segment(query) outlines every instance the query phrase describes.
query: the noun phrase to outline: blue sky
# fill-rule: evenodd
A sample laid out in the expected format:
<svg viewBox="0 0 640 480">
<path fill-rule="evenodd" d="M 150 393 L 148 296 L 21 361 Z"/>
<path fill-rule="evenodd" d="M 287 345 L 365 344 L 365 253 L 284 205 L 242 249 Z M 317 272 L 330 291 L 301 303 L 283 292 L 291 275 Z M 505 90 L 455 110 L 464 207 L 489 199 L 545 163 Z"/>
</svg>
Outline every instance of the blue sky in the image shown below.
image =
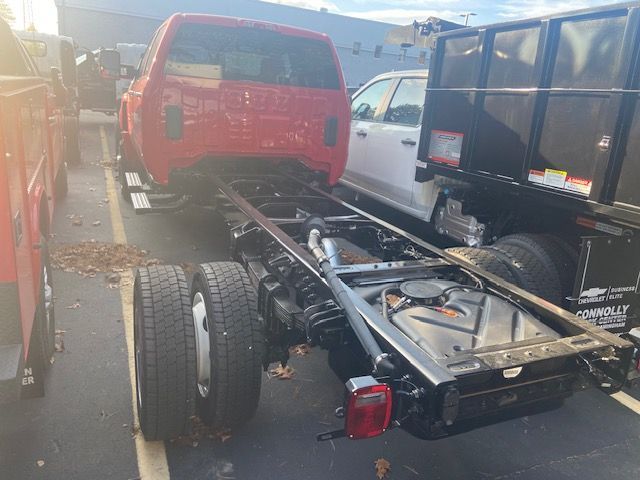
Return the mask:
<svg viewBox="0 0 640 480">
<path fill-rule="evenodd" d="M 470 19 L 470 25 L 477 25 L 544 15 L 550 13 L 573 10 L 598 5 L 604 5 L 616 2 L 612 0 L 501 0 L 492 2 L 476 0 L 296 0 L 267 0 L 272 2 L 298 6 L 306 8 L 317 9 L 324 7 L 332 12 L 369 19 L 401 24 L 411 23 L 415 19 L 424 19 L 429 16 L 436 16 L 453 21 L 461 22 L 460 13 L 473 12 L 478 14 Z"/>
<path fill-rule="evenodd" d="M 415 19 L 424 19 L 430 16 L 437 16 L 448 20 L 461 22 L 460 13 L 473 12 L 478 15 L 470 18 L 470 25 L 477 25 L 530 17 L 606 4 L 615 3 L 615 0 L 500 0 L 491 2 L 476 0 L 265 0 L 275 3 L 279 3 L 317 10 L 323 7 L 334 13 L 399 24 L 409 24 Z M 54 0 L 31 0 L 33 7 L 34 21 L 38 30 L 53 33 L 57 32 L 57 21 Z M 17 17 L 16 25 L 19 29 L 22 25 L 22 0 L 7 0 Z M 179 9 L 179 0 L 175 5 Z"/>
</svg>

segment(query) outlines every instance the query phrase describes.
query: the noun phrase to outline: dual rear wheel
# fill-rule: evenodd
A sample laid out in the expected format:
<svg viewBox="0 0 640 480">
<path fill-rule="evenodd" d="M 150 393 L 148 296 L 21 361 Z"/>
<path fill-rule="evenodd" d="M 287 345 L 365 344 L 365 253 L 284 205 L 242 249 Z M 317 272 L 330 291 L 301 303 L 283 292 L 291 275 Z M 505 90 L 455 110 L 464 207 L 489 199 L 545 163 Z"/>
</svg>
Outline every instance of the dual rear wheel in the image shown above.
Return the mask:
<svg viewBox="0 0 640 480">
<path fill-rule="evenodd" d="M 477 248 L 463 247 L 447 248 L 448 252 L 469 262 L 537 296 L 557 305 L 567 307 L 573 288 L 573 283 L 577 269 L 578 255 L 576 250 L 563 240 L 556 236 L 544 234 L 514 234 L 500 238 L 494 245 Z"/>
<path fill-rule="evenodd" d="M 253 416 L 257 407 L 260 393 L 263 344 L 263 329 L 257 313 L 256 295 L 245 272 L 239 264 L 231 262 L 216 262 L 200 266 L 194 276 L 190 291 L 183 269 L 173 266 L 154 266 L 140 269 L 137 273 L 134 288 L 134 331 L 137 402 L 141 428 L 147 440 L 165 440 L 189 433 L 192 417 L 198 416 L 207 424 L 217 429 L 237 426 Z"/>
</svg>

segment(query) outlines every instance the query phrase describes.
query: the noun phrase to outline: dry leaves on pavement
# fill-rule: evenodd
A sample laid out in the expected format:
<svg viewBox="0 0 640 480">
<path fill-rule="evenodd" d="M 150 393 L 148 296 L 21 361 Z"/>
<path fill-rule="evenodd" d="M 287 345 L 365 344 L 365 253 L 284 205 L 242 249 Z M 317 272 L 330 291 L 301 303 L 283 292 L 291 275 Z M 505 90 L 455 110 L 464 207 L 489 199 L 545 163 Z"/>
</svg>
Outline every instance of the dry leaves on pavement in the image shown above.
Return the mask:
<svg viewBox="0 0 640 480">
<path fill-rule="evenodd" d="M 380 480 L 384 479 L 389 471 L 391 466 L 390 462 L 383 458 L 379 458 L 375 461 L 376 477 Z"/>
<path fill-rule="evenodd" d="M 95 277 L 98 272 L 113 273 L 122 272 L 132 268 L 160 264 L 159 260 L 147 257 L 149 253 L 133 245 L 106 243 L 91 241 L 74 244 L 67 244 L 58 246 L 52 249 L 51 257 L 52 265 L 56 268 L 68 272 L 74 272 L 86 277 Z M 113 283 L 109 278 L 108 283 Z"/>
<path fill-rule="evenodd" d="M 287 380 L 292 379 L 295 374 L 295 370 L 289 366 L 282 367 L 282 365 L 280 365 L 269 372 L 272 377 L 275 377 L 281 380 Z"/>
</svg>

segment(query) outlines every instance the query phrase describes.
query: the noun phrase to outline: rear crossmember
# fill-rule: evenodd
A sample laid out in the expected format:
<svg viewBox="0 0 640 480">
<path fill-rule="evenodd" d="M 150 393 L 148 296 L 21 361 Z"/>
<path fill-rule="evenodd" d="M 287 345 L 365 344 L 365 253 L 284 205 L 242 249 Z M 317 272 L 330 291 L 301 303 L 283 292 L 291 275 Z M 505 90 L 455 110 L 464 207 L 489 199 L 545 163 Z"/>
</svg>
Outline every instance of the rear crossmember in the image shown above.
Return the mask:
<svg viewBox="0 0 640 480">
<path fill-rule="evenodd" d="M 491 274 L 345 202 L 319 188 L 313 179 L 274 169 L 252 175 L 221 172 L 215 175 L 197 174 L 204 191 L 231 228 L 231 257 L 242 265 L 257 293 L 257 309 L 263 323 L 265 344 L 263 368 L 276 361 L 286 366 L 290 346 L 302 340 L 329 350 L 331 367 L 346 381 L 345 405 L 336 412 L 346 416 L 345 428 L 317 436 L 320 441 L 338 437 L 365 438 L 399 426 L 422 438 L 433 438 L 458 433 L 509 415 L 521 415 L 558 402 L 584 388 L 595 386 L 610 394 L 623 387 L 633 352 L 633 345 Z M 398 304 L 388 307 L 382 299 L 382 315 L 366 292 L 368 287 L 379 296 L 380 285 L 437 277 L 473 279 L 479 287 L 459 287 L 484 291 L 532 315 L 559 334 L 557 338 L 541 337 L 470 349 L 455 355 L 436 355 L 414 342 L 390 320 L 388 309 L 400 309 Z M 126 174 L 130 185 L 140 197 L 133 202 L 137 213 L 167 211 L 166 204 L 152 204 L 141 181 Z M 342 238 L 359 250 L 349 263 L 335 260 L 343 252 L 339 247 L 332 251 L 332 241 Z M 168 208 L 179 209 L 190 202 L 189 196 L 181 196 Z"/>
</svg>

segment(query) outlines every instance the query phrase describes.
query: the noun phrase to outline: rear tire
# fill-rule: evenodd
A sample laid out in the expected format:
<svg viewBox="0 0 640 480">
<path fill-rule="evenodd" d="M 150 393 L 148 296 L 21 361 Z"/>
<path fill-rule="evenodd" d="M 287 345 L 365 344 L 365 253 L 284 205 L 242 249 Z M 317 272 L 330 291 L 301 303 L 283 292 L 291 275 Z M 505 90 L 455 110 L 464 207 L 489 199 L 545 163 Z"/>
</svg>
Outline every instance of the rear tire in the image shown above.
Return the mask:
<svg viewBox="0 0 640 480">
<path fill-rule="evenodd" d="M 194 276 L 191 295 L 194 325 L 196 330 L 199 363 L 198 368 L 197 412 L 203 421 L 214 428 L 230 428 L 246 422 L 255 414 L 260 396 L 264 341 L 263 327 L 258 316 L 256 294 L 245 271 L 240 264 L 233 262 L 216 262 L 201 265 Z"/>
<path fill-rule="evenodd" d="M 168 266 L 153 266 L 139 269 L 136 275 L 134 287 L 134 330 L 137 406 L 141 430 L 147 440 L 166 440 L 191 432 L 191 418 L 195 415 L 196 363 L 194 335 L 187 282 L 183 271 L 180 267 Z"/>
<path fill-rule="evenodd" d="M 515 245 L 507 244 L 501 244 L 485 248 L 493 251 L 497 257 L 501 259 L 510 270 L 513 276 L 516 280 L 516 284 L 526 291 L 557 305 L 561 304 L 561 290 L 559 277 L 557 271 L 548 268 L 534 255 L 528 250 Z"/>
<path fill-rule="evenodd" d="M 558 305 L 562 304 L 565 298 L 569 296 L 576 269 L 572 269 L 567 256 L 558 249 L 558 243 L 554 242 L 548 237 L 538 234 L 513 234 L 501 238 L 493 245 L 500 250 L 505 251 L 510 250 L 506 246 L 515 247 L 512 251 L 520 259 L 529 263 L 538 283 L 555 290 L 554 292 L 549 292 L 543 297 Z M 529 260 L 521 252 L 526 252 L 536 260 Z"/>
<path fill-rule="evenodd" d="M 557 267 L 560 277 L 561 284 L 563 289 L 563 298 L 572 297 L 576 277 L 579 258 L 578 250 L 561 238 L 550 234 L 539 235 L 544 242 L 542 244 L 552 257 Z M 569 306 L 570 301 L 565 301 L 565 306 Z"/>
<path fill-rule="evenodd" d="M 461 247 L 446 248 L 447 252 L 462 258 L 482 269 L 503 279 L 519 286 L 516 279 L 509 269 L 499 257 L 491 250 L 483 248 Z"/>
</svg>

